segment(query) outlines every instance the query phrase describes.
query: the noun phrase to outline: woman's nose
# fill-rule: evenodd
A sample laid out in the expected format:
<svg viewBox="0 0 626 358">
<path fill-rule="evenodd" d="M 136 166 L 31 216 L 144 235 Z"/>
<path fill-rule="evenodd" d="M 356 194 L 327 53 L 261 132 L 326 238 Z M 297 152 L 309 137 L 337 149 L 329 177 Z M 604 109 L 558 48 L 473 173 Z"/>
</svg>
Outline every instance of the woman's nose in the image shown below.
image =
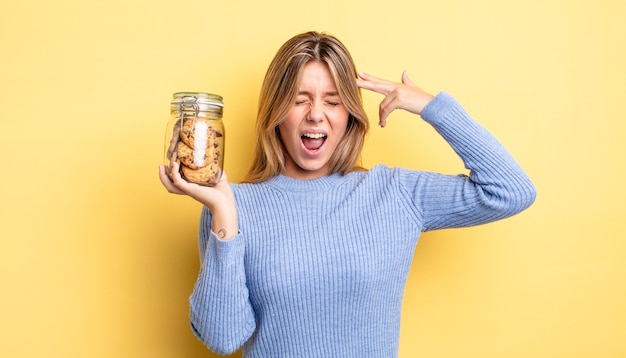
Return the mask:
<svg viewBox="0 0 626 358">
<path fill-rule="evenodd" d="M 324 115 L 322 105 L 320 101 L 312 101 L 310 107 L 309 113 L 307 118 L 309 121 L 318 122 L 322 120 L 323 120 Z"/>
</svg>

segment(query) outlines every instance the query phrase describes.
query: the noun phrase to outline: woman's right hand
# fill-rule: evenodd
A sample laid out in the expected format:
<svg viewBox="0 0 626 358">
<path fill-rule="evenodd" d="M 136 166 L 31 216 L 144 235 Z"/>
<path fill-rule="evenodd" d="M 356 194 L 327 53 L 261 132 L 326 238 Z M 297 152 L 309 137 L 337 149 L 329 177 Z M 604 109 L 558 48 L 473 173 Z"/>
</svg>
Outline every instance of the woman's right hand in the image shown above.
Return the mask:
<svg viewBox="0 0 626 358">
<path fill-rule="evenodd" d="M 173 161 L 171 169 L 172 179 L 167 175 L 165 166 L 161 164 L 159 167 L 159 177 L 163 185 L 170 193 L 189 196 L 205 206 L 211 211 L 212 217 L 212 231 L 217 234 L 220 239 L 227 240 L 238 234 L 238 223 L 236 205 L 232 188 L 228 182 L 226 173 L 224 171 L 219 181 L 215 186 L 211 187 L 201 186 L 194 183 L 190 183 L 183 179 L 179 172 L 179 163 Z"/>
</svg>

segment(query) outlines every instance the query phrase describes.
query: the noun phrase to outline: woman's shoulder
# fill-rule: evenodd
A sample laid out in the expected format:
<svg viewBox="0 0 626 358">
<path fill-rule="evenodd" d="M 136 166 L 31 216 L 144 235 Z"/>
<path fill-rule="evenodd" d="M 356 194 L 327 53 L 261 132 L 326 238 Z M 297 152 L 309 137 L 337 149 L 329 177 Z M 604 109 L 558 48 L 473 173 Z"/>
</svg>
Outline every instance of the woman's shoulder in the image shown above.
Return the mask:
<svg viewBox="0 0 626 358">
<path fill-rule="evenodd" d="M 368 171 L 368 175 L 372 177 L 379 178 L 399 178 L 406 175 L 415 176 L 419 176 L 425 173 L 419 170 L 412 169 L 408 169 L 403 167 L 391 167 L 385 164 L 377 164 Z"/>
</svg>

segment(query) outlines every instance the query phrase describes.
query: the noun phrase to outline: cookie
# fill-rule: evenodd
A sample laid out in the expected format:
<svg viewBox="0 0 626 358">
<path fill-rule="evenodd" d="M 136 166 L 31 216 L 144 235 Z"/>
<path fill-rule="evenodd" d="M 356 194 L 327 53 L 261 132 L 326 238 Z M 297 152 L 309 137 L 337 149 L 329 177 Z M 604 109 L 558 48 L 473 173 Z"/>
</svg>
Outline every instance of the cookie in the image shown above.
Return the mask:
<svg viewBox="0 0 626 358">
<path fill-rule="evenodd" d="M 179 142 L 177 151 L 178 157 L 182 165 L 190 168 L 191 169 L 198 169 L 207 166 L 212 159 L 214 147 L 206 148 L 193 149 L 183 142 Z"/>
<path fill-rule="evenodd" d="M 192 169 L 186 166 L 181 166 L 181 174 L 187 181 L 195 183 L 202 184 L 214 185 L 218 182 L 221 177 L 221 170 L 217 161 L 212 161 L 206 166 L 202 168 L 196 169 Z"/>
<path fill-rule="evenodd" d="M 209 120 L 201 118 L 185 119 L 180 134 L 181 139 L 189 148 L 203 147 L 207 148 L 216 144 L 216 138 L 222 136 L 223 134 L 212 126 Z"/>
<path fill-rule="evenodd" d="M 178 121 L 174 124 L 173 131 L 167 152 L 166 157 L 172 162 L 176 161 L 178 157 L 177 156 L 177 146 L 180 140 L 180 134 L 181 128 L 180 121 Z"/>
</svg>

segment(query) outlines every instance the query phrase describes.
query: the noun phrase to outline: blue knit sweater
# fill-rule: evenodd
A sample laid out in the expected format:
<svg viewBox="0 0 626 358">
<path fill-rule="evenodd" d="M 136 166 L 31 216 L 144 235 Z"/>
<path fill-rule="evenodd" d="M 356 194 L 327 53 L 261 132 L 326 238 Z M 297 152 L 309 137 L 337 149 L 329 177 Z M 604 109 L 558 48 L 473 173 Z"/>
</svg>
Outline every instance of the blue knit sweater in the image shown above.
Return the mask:
<svg viewBox="0 0 626 358">
<path fill-rule="evenodd" d="M 211 213 L 203 207 L 199 231 L 200 272 L 190 300 L 190 315 L 192 330 L 214 352 L 228 354 L 243 346 L 243 357 L 398 357 L 402 297 L 415 246 L 421 232 L 436 229 L 477 225 L 508 217 L 527 208 L 535 200 L 535 188 L 527 176 L 498 141 L 472 119 L 450 95 L 441 92 L 422 112 L 422 118 L 434 127 L 463 160 L 471 174 L 454 176 L 379 166 L 345 175 L 335 174 L 305 182 L 280 175 L 263 183 L 233 185 L 238 209 L 240 234 L 228 241 L 220 241 L 211 230 Z"/>
</svg>

